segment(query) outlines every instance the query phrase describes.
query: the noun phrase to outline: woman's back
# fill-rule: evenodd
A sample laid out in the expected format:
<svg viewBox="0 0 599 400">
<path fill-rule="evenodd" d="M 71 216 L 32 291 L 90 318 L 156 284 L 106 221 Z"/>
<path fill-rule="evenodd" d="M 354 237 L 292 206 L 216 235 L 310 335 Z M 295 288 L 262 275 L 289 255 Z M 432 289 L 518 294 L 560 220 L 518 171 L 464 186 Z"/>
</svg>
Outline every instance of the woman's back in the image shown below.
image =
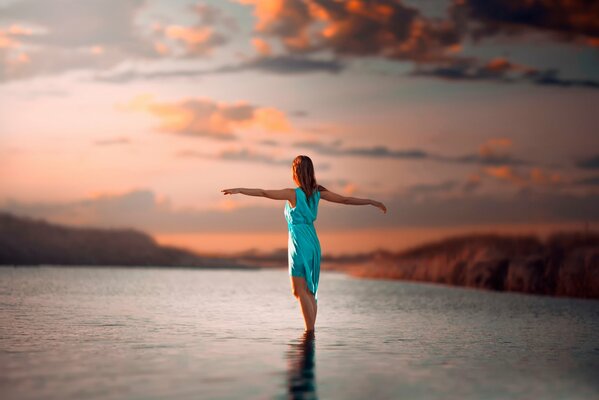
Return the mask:
<svg viewBox="0 0 599 400">
<path fill-rule="evenodd" d="M 315 190 L 308 199 L 301 187 L 295 187 L 296 201 L 295 207 L 291 207 L 287 201 L 284 212 L 288 224 L 311 224 L 316 220 L 318 212 L 318 208 L 320 197 L 320 191 Z"/>
</svg>

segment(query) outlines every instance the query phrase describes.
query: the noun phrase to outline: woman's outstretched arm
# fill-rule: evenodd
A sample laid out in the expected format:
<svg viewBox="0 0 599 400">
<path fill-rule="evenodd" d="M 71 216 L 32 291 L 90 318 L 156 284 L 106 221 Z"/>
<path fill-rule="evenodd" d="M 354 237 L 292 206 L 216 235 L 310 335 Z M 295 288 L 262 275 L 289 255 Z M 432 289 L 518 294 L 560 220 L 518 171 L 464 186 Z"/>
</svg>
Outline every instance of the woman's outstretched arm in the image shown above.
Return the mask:
<svg viewBox="0 0 599 400">
<path fill-rule="evenodd" d="M 295 201 L 295 194 L 294 189 L 268 190 L 261 189 L 239 188 L 234 188 L 230 189 L 225 189 L 220 191 L 225 195 L 230 194 L 242 194 L 250 196 L 264 197 L 276 200 L 284 200 Z"/>
<path fill-rule="evenodd" d="M 352 197 L 348 197 L 337 194 L 328 190 L 322 190 L 321 193 L 321 198 L 331 202 L 349 205 L 372 205 L 376 207 L 381 209 L 385 214 L 387 210 L 383 203 L 370 199 L 364 199 Z"/>
</svg>

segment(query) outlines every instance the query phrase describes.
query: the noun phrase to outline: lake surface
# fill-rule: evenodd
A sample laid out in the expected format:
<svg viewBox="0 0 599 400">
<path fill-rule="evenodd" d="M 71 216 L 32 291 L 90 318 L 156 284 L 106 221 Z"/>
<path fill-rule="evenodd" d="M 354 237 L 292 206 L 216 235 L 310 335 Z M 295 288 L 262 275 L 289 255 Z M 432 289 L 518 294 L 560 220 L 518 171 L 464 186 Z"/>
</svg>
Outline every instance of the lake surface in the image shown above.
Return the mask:
<svg viewBox="0 0 599 400">
<path fill-rule="evenodd" d="M 339 273 L 321 272 L 318 315 L 315 336 L 305 336 L 297 299 L 292 297 L 286 269 L 249 271 L 219 270 L 85 268 L 0 268 L 0 398 L 7 399 L 285 399 L 289 398 L 354 399 L 599 399 L 599 301 L 553 298 L 392 281 L 353 278 Z"/>
</svg>

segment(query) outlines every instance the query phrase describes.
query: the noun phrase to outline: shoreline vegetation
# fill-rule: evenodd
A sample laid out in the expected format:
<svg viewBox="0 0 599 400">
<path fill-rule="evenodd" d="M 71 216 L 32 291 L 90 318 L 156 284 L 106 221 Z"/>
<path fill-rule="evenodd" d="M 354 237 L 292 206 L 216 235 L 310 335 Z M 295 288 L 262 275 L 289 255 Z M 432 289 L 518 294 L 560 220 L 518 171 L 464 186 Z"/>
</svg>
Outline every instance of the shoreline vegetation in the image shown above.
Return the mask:
<svg viewBox="0 0 599 400">
<path fill-rule="evenodd" d="M 599 232 L 587 231 L 563 232 L 557 231 L 542 240 L 533 235 L 471 234 L 453 236 L 398 252 L 381 250 L 360 254 L 335 256 L 323 254 L 322 270 L 343 272 L 356 277 L 426 282 L 500 291 L 508 291 L 555 296 L 590 298 L 599 298 Z M 205 256 L 177 247 L 160 245 L 149 235 L 134 229 L 106 229 L 70 227 L 0 212 L 0 266 L 37 265 L 149 267 L 218 268 L 228 269 L 271 268 L 287 267 L 287 249 L 279 249 L 269 253 L 249 251 L 225 257 Z"/>
</svg>

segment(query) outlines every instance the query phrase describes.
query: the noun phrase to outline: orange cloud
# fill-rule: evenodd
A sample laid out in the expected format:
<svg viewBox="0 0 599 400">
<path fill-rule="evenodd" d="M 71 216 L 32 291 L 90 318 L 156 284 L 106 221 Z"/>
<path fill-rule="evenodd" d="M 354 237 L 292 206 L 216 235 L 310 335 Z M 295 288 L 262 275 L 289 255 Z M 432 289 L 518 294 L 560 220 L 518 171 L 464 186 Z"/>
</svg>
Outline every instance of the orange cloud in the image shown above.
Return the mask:
<svg viewBox="0 0 599 400">
<path fill-rule="evenodd" d="M 507 138 L 491 138 L 487 142 L 480 146 L 479 150 L 479 154 L 484 157 L 488 157 L 500 155 L 505 155 L 508 148 L 512 147 L 513 143 L 511 139 Z"/>
<path fill-rule="evenodd" d="M 454 13 L 457 13 L 477 22 L 477 27 L 473 34 L 477 37 L 492 36 L 507 33 L 513 35 L 519 33 L 524 33 L 528 30 L 535 30 L 549 32 L 560 35 L 563 40 L 575 41 L 580 38 L 599 39 L 599 3 L 586 0 L 561 0 L 541 1 L 497 0 L 491 2 L 484 0 L 454 0 Z"/>
<path fill-rule="evenodd" d="M 170 53 L 170 50 L 167 45 L 160 41 L 156 41 L 155 43 L 154 41 L 154 49 L 158 55 L 166 55 Z"/>
<path fill-rule="evenodd" d="M 204 98 L 195 98 L 174 102 L 158 102 L 154 100 L 152 95 L 146 94 L 135 97 L 128 104 L 119 106 L 122 110 L 147 112 L 157 117 L 160 121 L 159 130 L 163 132 L 189 135 L 194 136 L 206 136 L 221 139 L 231 139 L 235 137 L 235 131 L 241 128 L 249 128 L 256 127 L 261 128 L 268 132 L 288 132 L 291 128 L 286 116 L 283 112 L 271 107 L 257 107 L 242 101 L 233 103 L 218 102 Z"/>
<path fill-rule="evenodd" d="M 193 45 L 205 42 L 207 41 L 212 33 L 211 29 L 207 27 L 195 27 L 189 28 L 176 25 L 171 25 L 166 28 L 165 31 L 166 36 L 173 39 L 181 40 L 189 45 Z"/>
<path fill-rule="evenodd" d="M 506 59 L 507 58 L 499 57 L 490 60 L 484 67 L 487 71 L 499 74 L 511 72 L 532 73 L 539 71 L 535 68 L 520 64 L 513 63 Z"/>
<path fill-rule="evenodd" d="M 352 0 L 344 2 L 321 2 L 314 0 L 301 1 L 289 0 L 238 0 L 239 3 L 253 6 L 256 18 L 255 31 L 259 34 L 278 38 L 289 51 L 306 52 L 327 49 L 339 54 L 354 55 L 381 55 L 392 58 L 425 61 L 446 57 L 442 54 L 448 49 L 455 51 L 460 39 L 455 24 L 451 21 L 434 21 L 422 17 L 418 10 L 402 3 L 385 0 Z"/>
<path fill-rule="evenodd" d="M 33 30 L 19 25 L 12 25 L 5 29 L 0 28 L 0 49 L 15 48 L 20 46 L 21 44 L 18 39 L 20 37 L 33 35 Z"/>
<path fill-rule="evenodd" d="M 105 50 L 102 46 L 96 45 L 97 46 L 93 46 L 89 49 L 90 53 L 94 54 L 95 55 L 100 55 L 104 53 L 105 51 Z"/>
<path fill-rule="evenodd" d="M 486 174 L 500 180 L 506 181 L 518 186 L 545 186 L 561 184 L 565 182 L 564 178 L 558 173 L 545 171 L 541 168 L 537 167 L 530 168 L 528 173 L 517 172 L 512 167 L 504 165 L 505 166 L 491 167 L 484 168 Z"/>
<path fill-rule="evenodd" d="M 255 110 L 254 115 L 254 121 L 265 129 L 269 131 L 276 132 L 286 132 L 290 131 L 290 126 L 286 116 L 283 112 L 274 108 L 270 107 L 264 108 L 259 108 Z"/>
<path fill-rule="evenodd" d="M 211 27 L 202 26 L 196 27 L 187 27 L 176 25 L 169 25 L 164 30 L 165 37 L 176 42 L 182 43 L 185 47 L 186 54 L 195 55 L 209 55 L 215 46 L 226 43 L 225 37 L 219 33 L 214 31 Z"/>
<path fill-rule="evenodd" d="M 253 40 L 252 38 L 252 43 L 258 53 L 261 55 L 267 56 L 271 54 L 272 52 L 270 45 L 264 40 L 259 38 L 254 38 Z"/>
<path fill-rule="evenodd" d="M 558 173 L 549 173 L 542 170 L 541 168 L 536 167 L 531 169 L 530 174 L 530 179 L 532 183 L 544 185 L 558 183 L 562 182 L 563 180 L 562 176 Z"/>
<path fill-rule="evenodd" d="M 352 183 L 347 183 L 342 189 L 345 194 L 350 195 L 354 194 L 358 188 L 356 184 Z"/>
<path fill-rule="evenodd" d="M 484 170 L 488 175 L 500 180 L 507 181 L 512 183 L 516 185 L 525 185 L 527 182 L 526 178 L 516 173 L 512 167 L 504 165 L 505 166 L 490 167 L 486 167 Z"/>
</svg>

